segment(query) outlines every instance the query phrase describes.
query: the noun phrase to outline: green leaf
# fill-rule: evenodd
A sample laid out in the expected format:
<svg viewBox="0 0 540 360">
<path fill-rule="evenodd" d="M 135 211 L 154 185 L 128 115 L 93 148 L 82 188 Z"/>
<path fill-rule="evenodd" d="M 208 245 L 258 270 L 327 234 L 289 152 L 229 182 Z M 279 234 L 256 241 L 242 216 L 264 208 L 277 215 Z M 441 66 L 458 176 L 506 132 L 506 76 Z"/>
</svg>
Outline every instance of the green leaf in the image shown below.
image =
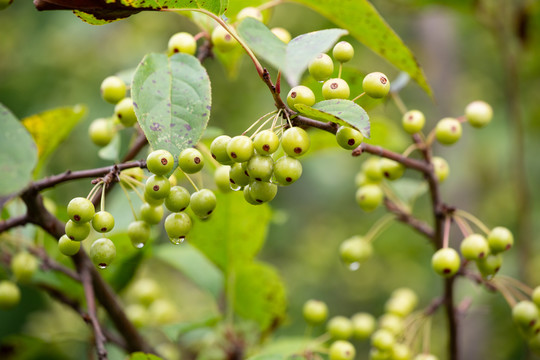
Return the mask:
<svg viewBox="0 0 540 360">
<path fill-rule="evenodd" d="M 350 126 L 360 131 L 365 137 L 370 138 L 370 126 L 369 117 L 365 110 L 354 102 L 349 100 L 337 99 L 327 100 L 317 103 L 312 107 L 302 104 L 298 104 L 294 107 L 301 113 L 311 118 L 322 121 L 330 121 L 339 124 L 339 125 Z"/>
<path fill-rule="evenodd" d="M 346 1 L 338 0 L 292 0 L 313 9 L 334 22 L 338 26 L 348 30 L 350 34 L 399 69 L 408 73 L 427 93 L 431 95 L 431 89 L 426 79 L 423 71 L 412 53 L 398 36 L 381 16 L 369 1 L 365 0 Z"/>
<path fill-rule="evenodd" d="M 31 136 L 25 128 L 9 110 L 0 103 L 0 172 L 2 175 L 0 178 L 0 196 L 10 194 L 18 191 L 25 187 L 32 178 L 32 172 L 37 160 L 37 150 L 36 145 Z"/>
<path fill-rule="evenodd" d="M 285 287 L 278 273 L 272 266 L 258 262 L 244 264 L 236 268 L 234 282 L 234 307 L 237 314 L 245 318 L 251 319 L 258 323 L 262 330 L 275 327 L 283 321 L 285 317 L 287 304 L 285 291 Z"/>
<path fill-rule="evenodd" d="M 141 352 L 135 352 L 130 355 L 129 360 L 162 360 L 162 358 L 152 354 L 148 354 Z"/>
<path fill-rule="evenodd" d="M 223 290 L 224 277 L 222 272 L 212 263 L 198 250 L 188 243 L 178 246 L 172 246 L 169 244 L 165 244 L 154 247 L 154 255 L 165 262 L 183 273 L 196 284 L 201 288 L 209 292 L 217 299 L 221 294 Z"/>
<path fill-rule="evenodd" d="M 213 263 L 226 272 L 235 265 L 251 261 L 261 248 L 265 239 L 271 215 L 270 209 L 266 204 L 255 206 L 248 204 L 240 193 L 235 192 L 226 194 L 217 193 L 217 207 L 208 220 L 200 220 L 194 217 L 194 226 L 187 239 L 194 246 L 203 252 Z"/>
<path fill-rule="evenodd" d="M 181 322 L 179 323 L 162 326 L 161 329 L 163 332 L 171 341 L 176 342 L 180 336 L 189 332 L 199 329 L 203 328 L 212 327 L 218 323 L 221 317 L 212 316 L 203 320 L 197 321 Z"/>
<path fill-rule="evenodd" d="M 348 31 L 341 29 L 328 29 L 307 33 L 299 36 L 293 39 L 287 44 L 286 53 L 286 60 L 285 69 L 282 70 L 289 84 L 292 86 L 298 85 L 302 75 L 307 68 L 310 61 L 314 59 L 318 54 L 327 52 L 341 36 L 347 35 Z"/>
<path fill-rule="evenodd" d="M 286 62 L 286 53 L 287 45 L 278 38 L 261 22 L 253 18 L 249 17 L 241 22 L 237 29 L 238 33 L 244 40 L 254 53 L 262 58 L 277 69 L 283 68 Z"/>
<path fill-rule="evenodd" d="M 163 54 L 154 54 L 147 54 L 137 68 L 131 89 L 138 121 L 153 149 L 167 149 L 176 159 L 182 150 L 197 143 L 205 129 L 210 116 L 211 102 L 210 82 L 206 71 L 195 57 L 185 54 L 179 53 L 169 57 Z"/>
</svg>

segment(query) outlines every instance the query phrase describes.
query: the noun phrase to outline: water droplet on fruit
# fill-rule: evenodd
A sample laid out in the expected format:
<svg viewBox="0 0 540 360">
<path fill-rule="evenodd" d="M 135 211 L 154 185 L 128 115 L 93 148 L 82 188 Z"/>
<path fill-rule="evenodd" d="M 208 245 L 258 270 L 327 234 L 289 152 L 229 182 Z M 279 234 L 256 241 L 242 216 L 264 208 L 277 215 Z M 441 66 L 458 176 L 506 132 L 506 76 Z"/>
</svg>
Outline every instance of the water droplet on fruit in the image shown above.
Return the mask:
<svg viewBox="0 0 540 360">
<path fill-rule="evenodd" d="M 171 243 L 172 243 L 176 245 L 178 245 L 184 242 L 185 241 L 185 237 L 183 236 L 176 238 L 170 238 Z"/>
<path fill-rule="evenodd" d="M 350 271 L 355 271 L 359 269 L 360 265 L 360 263 L 358 262 L 351 262 L 353 263 L 349 263 L 347 266 Z"/>
<path fill-rule="evenodd" d="M 135 248 L 139 249 L 143 247 L 144 247 L 145 244 L 141 242 L 139 243 L 132 243 Z"/>
</svg>

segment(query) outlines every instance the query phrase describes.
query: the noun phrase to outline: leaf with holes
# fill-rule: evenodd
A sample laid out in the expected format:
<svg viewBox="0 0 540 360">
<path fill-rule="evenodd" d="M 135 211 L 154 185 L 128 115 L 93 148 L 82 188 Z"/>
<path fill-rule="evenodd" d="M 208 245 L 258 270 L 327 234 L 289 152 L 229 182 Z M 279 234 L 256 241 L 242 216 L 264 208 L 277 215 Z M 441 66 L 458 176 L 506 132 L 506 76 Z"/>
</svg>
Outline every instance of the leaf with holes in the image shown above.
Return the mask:
<svg viewBox="0 0 540 360">
<path fill-rule="evenodd" d="M 169 57 L 163 54 L 152 53 L 145 56 L 137 68 L 132 85 L 132 95 L 137 119 L 153 149 L 166 149 L 176 158 L 184 148 L 193 146 L 197 143 L 205 129 L 210 116 L 211 102 L 210 81 L 206 71 L 195 57 L 185 54 L 179 53 Z"/>
<path fill-rule="evenodd" d="M 346 126 L 350 126 L 360 131 L 364 137 L 369 138 L 370 136 L 370 126 L 369 117 L 365 110 L 353 101 L 340 99 L 320 101 L 312 107 L 302 104 L 295 105 L 296 109 L 303 115 L 316 120 L 333 122 L 340 125 Z"/>
</svg>

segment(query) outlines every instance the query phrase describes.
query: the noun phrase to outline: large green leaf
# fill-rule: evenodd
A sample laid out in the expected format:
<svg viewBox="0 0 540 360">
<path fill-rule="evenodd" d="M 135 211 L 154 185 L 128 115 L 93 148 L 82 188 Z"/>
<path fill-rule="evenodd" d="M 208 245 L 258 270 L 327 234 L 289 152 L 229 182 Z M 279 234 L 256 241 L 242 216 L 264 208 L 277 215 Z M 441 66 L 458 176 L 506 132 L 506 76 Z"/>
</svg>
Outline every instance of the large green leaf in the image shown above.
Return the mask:
<svg viewBox="0 0 540 360">
<path fill-rule="evenodd" d="M 295 107 L 300 113 L 317 120 L 324 121 L 329 121 L 346 126 L 351 126 L 362 132 L 363 135 L 368 138 L 370 137 L 370 126 L 369 117 L 365 110 L 353 101 L 340 99 L 320 101 L 312 107 L 302 104 L 297 104 Z"/>
<path fill-rule="evenodd" d="M 234 281 L 234 307 L 237 314 L 245 318 L 251 319 L 258 323 L 262 330 L 275 327 L 282 322 L 285 316 L 287 304 L 286 300 L 285 287 L 279 275 L 275 269 L 269 265 L 258 262 L 252 262 L 236 267 Z"/>
<path fill-rule="evenodd" d="M 82 105 L 76 105 L 72 107 L 63 107 L 49 110 L 27 117 L 22 120 L 23 124 L 32 136 L 37 146 L 38 154 L 38 161 L 33 174 L 37 176 L 40 170 L 50 156 L 62 141 L 70 134 L 72 130 L 87 113 L 87 108 Z"/>
<path fill-rule="evenodd" d="M 0 104 L 0 172 L 2 175 L 0 178 L 0 196 L 13 193 L 25 187 L 32 177 L 32 171 L 36 165 L 37 157 L 37 148 L 31 136 L 25 128 L 7 108 Z"/>
<path fill-rule="evenodd" d="M 268 224 L 272 213 L 267 205 L 254 206 L 247 203 L 241 193 L 236 193 L 217 194 L 217 207 L 209 219 L 202 221 L 194 218 L 194 226 L 187 238 L 189 242 L 203 252 L 213 263 L 226 272 L 236 265 L 251 261 L 263 245 L 267 231 Z"/>
<path fill-rule="evenodd" d="M 211 293 L 217 299 L 221 294 L 223 290 L 224 277 L 220 270 L 195 248 L 188 243 L 178 246 L 173 246 L 169 244 L 165 244 L 154 247 L 155 256 L 183 273 L 196 284 L 201 288 Z"/>
<path fill-rule="evenodd" d="M 428 84 L 423 71 L 412 53 L 398 36 L 381 16 L 369 1 L 365 0 L 291 0 L 302 4 L 313 9 L 329 19 L 339 26 L 349 31 L 351 35 L 388 61 L 399 69 L 406 72 L 429 94 L 431 94 L 431 90 Z"/>
<path fill-rule="evenodd" d="M 195 57 L 179 53 L 169 57 L 163 54 L 147 54 L 137 68 L 133 81 L 131 89 L 138 121 L 153 149 L 165 149 L 172 153 L 176 159 L 182 150 L 197 143 L 205 129 L 210 116 L 211 102 L 210 82 L 206 71 Z"/>
<path fill-rule="evenodd" d="M 241 22 L 237 29 L 238 33 L 255 53 L 273 66 L 278 69 L 283 68 L 286 62 L 286 51 L 287 45 L 273 34 L 263 23 L 253 18 L 249 17 Z"/>
</svg>

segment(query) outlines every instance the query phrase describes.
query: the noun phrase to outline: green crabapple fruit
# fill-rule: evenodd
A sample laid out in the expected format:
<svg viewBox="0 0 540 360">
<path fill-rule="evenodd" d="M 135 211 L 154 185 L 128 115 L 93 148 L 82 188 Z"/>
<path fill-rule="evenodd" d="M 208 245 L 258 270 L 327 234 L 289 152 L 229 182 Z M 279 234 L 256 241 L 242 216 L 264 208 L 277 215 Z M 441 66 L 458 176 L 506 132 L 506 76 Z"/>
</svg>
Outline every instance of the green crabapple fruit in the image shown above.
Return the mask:
<svg viewBox="0 0 540 360">
<path fill-rule="evenodd" d="M 483 101 L 474 101 L 467 105 L 465 109 L 465 116 L 468 121 L 473 127 L 480 128 L 486 126 L 492 119 L 493 115 L 493 111 L 491 106 L 487 103 Z"/>
<path fill-rule="evenodd" d="M 272 33 L 283 42 L 286 44 L 290 42 L 291 38 L 292 38 L 290 32 L 285 29 L 281 27 L 275 27 L 271 29 L 271 31 Z"/>
<path fill-rule="evenodd" d="M 345 126 L 340 126 L 336 133 L 336 140 L 339 146 L 347 150 L 351 150 L 354 149 L 360 145 L 364 138 L 361 132 L 353 128 Z"/>
<path fill-rule="evenodd" d="M 67 256 L 72 256 L 78 253 L 80 249 L 81 243 L 77 241 L 73 241 L 66 236 L 68 235 L 64 235 L 59 239 L 58 244 L 59 251 L 63 254 Z"/>
<path fill-rule="evenodd" d="M 540 307 L 540 286 L 537 286 L 533 291 L 533 293 L 531 297 L 532 301 L 539 307 Z"/>
<path fill-rule="evenodd" d="M 130 290 L 130 294 L 134 299 L 136 301 L 144 306 L 148 306 L 161 297 L 161 288 L 157 282 L 150 278 L 139 278 L 133 285 Z"/>
<path fill-rule="evenodd" d="M 257 181 L 250 184 L 249 193 L 254 201 L 260 204 L 273 200 L 276 195 L 278 190 L 277 185 L 272 183 L 260 181 Z"/>
<path fill-rule="evenodd" d="M 332 59 L 327 54 L 321 53 L 310 62 L 308 66 L 308 70 L 311 76 L 317 81 L 324 81 L 330 78 L 334 70 L 334 65 Z"/>
<path fill-rule="evenodd" d="M 372 346 L 378 349 L 383 351 L 387 351 L 391 349 L 396 342 L 394 334 L 389 331 L 385 329 L 379 329 L 372 334 L 371 338 L 371 342 Z"/>
<path fill-rule="evenodd" d="M 92 220 L 92 226 L 94 230 L 101 233 L 105 233 L 110 231 L 114 228 L 115 220 L 112 214 L 106 211 L 100 211 L 96 212 Z"/>
<path fill-rule="evenodd" d="M 0 3 L 0 10 L 4 10 L 5 9 L 13 3 L 13 0 L 1 0 Z"/>
<path fill-rule="evenodd" d="M 114 111 L 116 116 L 122 124 L 126 127 L 130 127 L 134 125 L 137 121 L 137 117 L 136 117 L 134 109 L 134 105 L 132 99 L 127 97 L 118 102 L 115 107 Z"/>
<path fill-rule="evenodd" d="M 396 343 L 393 347 L 391 353 L 391 359 L 394 360 L 410 360 L 412 357 L 411 351 L 409 347 L 405 344 L 400 343 Z"/>
<path fill-rule="evenodd" d="M 174 164 L 174 158 L 170 152 L 166 150 L 155 150 L 148 155 L 146 160 L 147 168 L 150 172 L 156 175 L 164 175 L 168 173 L 173 170 Z"/>
<path fill-rule="evenodd" d="M 385 74 L 378 72 L 373 72 L 368 74 L 364 77 L 362 85 L 365 93 L 369 96 L 373 98 L 380 98 L 384 97 L 389 93 L 390 89 L 390 82 Z"/>
<path fill-rule="evenodd" d="M 103 118 L 100 118 L 93 120 L 89 127 L 88 132 L 90 138 L 93 143 L 98 146 L 102 147 L 108 145 L 111 141 L 116 133 L 112 123 L 109 119 Z"/>
<path fill-rule="evenodd" d="M 433 166 L 435 175 L 440 183 L 444 182 L 448 176 L 450 171 L 448 163 L 444 158 L 440 157 L 434 156 L 431 161 Z"/>
<path fill-rule="evenodd" d="M 211 37 L 212 43 L 216 49 L 222 52 L 226 52 L 230 51 L 236 47 L 238 43 L 233 37 L 226 29 L 219 25 L 212 31 Z"/>
<path fill-rule="evenodd" d="M 192 227 L 192 221 L 190 217 L 187 213 L 183 212 L 177 213 L 172 213 L 168 215 L 164 223 L 164 227 L 171 242 L 175 244 L 178 244 L 184 241 L 185 238 L 191 229 Z"/>
<path fill-rule="evenodd" d="M 92 202 L 86 198 L 80 197 L 76 197 L 71 200 L 68 204 L 67 209 L 68 217 L 73 221 L 77 223 L 85 223 L 90 221 L 93 217 L 95 213 L 95 208 Z"/>
<path fill-rule="evenodd" d="M 178 158 L 178 164 L 182 171 L 188 174 L 193 174 L 199 172 L 203 168 L 204 164 L 204 159 L 201 153 L 196 149 L 192 148 L 188 148 L 183 150 L 180 154 Z"/>
<path fill-rule="evenodd" d="M 461 253 L 466 260 L 475 260 L 486 257 L 490 252 L 489 245 L 485 237 L 479 234 L 471 234 L 462 240 L 460 247 Z"/>
<path fill-rule="evenodd" d="M 130 188 L 127 183 L 128 181 L 133 180 L 140 182 L 143 180 L 144 176 L 144 171 L 139 167 L 133 167 L 135 168 L 131 168 L 123 170 L 122 170 L 120 174 L 121 176 L 121 181 L 122 185 L 128 186 L 128 188 Z M 122 179 L 122 177 L 127 178 L 127 181 L 126 179 Z"/>
<path fill-rule="evenodd" d="M 286 154 L 293 157 L 297 157 L 302 155 L 306 153 L 309 149 L 310 145 L 310 139 L 308 133 L 303 129 L 299 127 L 291 127 L 284 131 L 282 135 L 281 141 L 281 145 Z"/>
<path fill-rule="evenodd" d="M 508 229 L 504 227 L 495 227 L 489 232 L 487 239 L 489 246 L 491 250 L 494 254 L 508 250 L 513 246 L 514 241 L 512 233 Z"/>
<path fill-rule="evenodd" d="M 374 184 L 367 184 L 357 189 L 356 195 L 356 200 L 358 204 L 364 211 L 369 212 L 374 210 L 382 203 L 384 196 L 382 189 L 378 185 Z"/>
<path fill-rule="evenodd" d="M 403 174 L 405 170 L 405 167 L 401 164 L 396 161 L 387 158 L 383 158 L 381 159 L 380 160 L 380 164 L 384 177 L 390 180 L 396 180 L 400 178 Z"/>
<path fill-rule="evenodd" d="M 140 208 L 140 216 L 142 220 L 152 225 L 159 224 L 164 214 L 164 210 L 162 205 L 154 206 L 147 203 L 143 203 Z"/>
<path fill-rule="evenodd" d="M 177 315 L 176 307 L 168 300 L 162 299 L 158 299 L 150 305 L 149 310 L 150 316 L 154 324 L 161 325 L 169 323 L 174 322 Z"/>
<path fill-rule="evenodd" d="M 133 324 L 135 327 L 140 328 L 148 325 L 149 321 L 149 315 L 147 309 L 143 306 L 139 304 L 131 304 L 125 307 L 125 313 L 128 318 Z"/>
<path fill-rule="evenodd" d="M 356 263 L 362 263 L 371 257 L 373 251 L 372 246 L 370 242 L 366 241 L 360 236 L 355 236 L 344 241 L 340 246 L 339 251 L 341 258 L 344 263 L 348 265 Z"/>
<path fill-rule="evenodd" d="M 353 328 L 351 320 L 343 316 L 335 316 L 328 321 L 327 326 L 327 331 L 333 339 L 342 340 L 346 340 L 351 337 L 353 332 Z"/>
<path fill-rule="evenodd" d="M 444 145 L 449 145 L 453 144 L 458 141 L 461 137 L 462 133 L 462 128 L 461 124 L 457 119 L 448 117 L 440 120 L 437 124 L 435 130 L 435 136 L 438 142 Z"/>
<path fill-rule="evenodd" d="M 333 342 L 329 349 L 329 360 L 351 360 L 355 358 L 356 352 L 355 348 L 350 342 L 342 340 L 337 341 Z"/>
<path fill-rule="evenodd" d="M 339 41 L 334 47 L 332 51 L 332 56 L 333 54 L 334 59 L 342 63 L 350 61 L 353 58 L 354 54 L 354 49 L 352 45 L 348 42 L 346 41 Z"/>
<path fill-rule="evenodd" d="M 250 185 L 246 185 L 243 189 L 243 196 L 247 203 L 251 204 L 252 205 L 260 205 L 261 203 L 256 202 L 251 195 L 250 190 Z"/>
<path fill-rule="evenodd" d="M 316 100 L 313 91 L 307 86 L 300 85 L 292 88 L 289 92 L 287 96 L 287 102 L 288 106 L 294 110 L 296 110 L 295 105 L 300 104 L 310 106 L 314 105 Z"/>
<path fill-rule="evenodd" d="M 320 324 L 324 322 L 327 318 L 328 314 L 328 308 L 326 304 L 322 301 L 310 299 L 304 304 L 302 313 L 304 318 L 307 323 L 314 325 Z"/>
<path fill-rule="evenodd" d="M 241 21 L 246 18 L 249 17 L 253 18 L 261 22 L 263 21 L 263 17 L 262 13 L 258 8 L 254 7 L 244 7 L 237 15 L 237 21 Z"/>
<path fill-rule="evenodd" d="M 150 198 L 157 199 L 165 199 L 169 193 L 170 189 L 170 182 L 168 178 L 162 175 L 151 175 L 147 180 L 145 186 L 145 194 L 148 194 Z"/>
<path fill-rule="evenodd" d="M 190 202 L 190 206 L 194 214 L 199 217 L 204 219 L 208 217 L 214 210 L 216 206 L 217 202 L 216 196 L 211 190 L 207 189 L 202 189 L 191 194 Z"/>
<path fill-rule="evenodd" d="M 110 239 L 106 238 L 100 238 L 94 242 L 91 246 L 90 251 L 90 257 L 92 261 L 98 268 L 103 269 L 110 265 L 116 256 L 116 248 L 114 244 Z"/>
<path fill-rule="evenodd" d="M 189 33 L 185 32 L 180 32 L 171 36 L 168 42 L 168 56 L 172 55 L 175 53 L 185 53 L 190 55 L 194 55 L 196 51 L 197 47 L 196 41 L 193 36 Z"/>
<path fill-rule="evenodd" d="M 374 332 L 376 327 L 376 323 L 375 319 L 372 314 L 366 313 L 357 313 L 351 317 L 351 321 L 353 326 L 353 337 L 360 339 L 367 339 Z"/>
<path fill-rule="evenodd" d="M 150 237 L 150 225 L 144 221 L 140 220 L 132 222 L 128 225 L 127 233 L 130 240 L 132 244 L 135 248 L 142 248 L 146 243 Z"/>
<path fill-rule="evenodd" d="M 127 88 L 125 82 L 120 78 L 116 76 L 109 76 L 103 80 L 100 87 L 102 98 L 106 101 L 113 104 L 117 103 L 125 97 Z"/>
<path fill-rule="evenodd" d="M 488 278 L 492 277 L 499 271 L 502 264 L 503 259 L 501 254 L 491 254 L 486 257 L 476 260 L 477 267 L 483 277 Z"/>
<path fill-rule="evenodd" d="M 277 135 L 273 131 L 269 130 L 263 130 L 256 135 L 253 141 L 254 149 L 255 147 L 256 152 L 262 155 L 269 155 L 275 152 L 279 147 L 280 141 Z"/>
<path fill-rule="evenodd" d="M 394 314 L 385 314 L 379 318 L 379 328 L 388 330 L 395 335 L 398 336 L 402 333 L 405 328 L 403 318 Z"/>
<path fill-rule="evenodd" d="M 247 161 L 252 157 L 254 149 L 252 140 L 248 137 L 244 135 L 240 135 L 232 138 L 229 142 L 227 146 L 227 152 L 229 157 L 235 162 L 241 163 Z"/>
<path fill-rule="evenodd" d="M 91 226 L 89 222 L 81 223 L 77 223 L 71 220 L 66 223 L 65 230 L 66 234 L 71 240 L 76 241 L 82 241 L 87 238 L 90 233 Z"/>
<path fill-rule="evenodd" d="M 435 272 L 440 275 L 444 277 L 449 277 L 454 275 L 460 269 L 461 261 L 458 252 L 452 248 L 442 248 L 435 252 L 432 258 L 432 267 Z"/>
<path fill-rule="evenodd" d="M 379 158 L 373 157 L 369 157 L 362 165 L 362 170 L 365 175 L 368 182 L 378 183 L 383 179 L 384 175 L 381 167 L 381 163 Z"/>
<path fill-rule="evenodd" d="M 247 170 L 250 177 L 251 178 L 257 181 L 269 181 L 272 175 L 274 166 L 274 162 L 272 157 L 263 155 L 255 155 L 247 162 Z"/>
<path fill-rule="evenodd" d="M 224 135 L 220 135 L 213 140 L 210 146 L 210 150 L 212 157 L 222 165 L 231 165 L 233 162 L 229 156 L 227 152 L 227 146 L 231 139 L 231 137 Z"/>
<path fill-rule="evenodd" d="M 33 255 L 25 251 L 15 254 L 11 260 L 11 269 L 15 278 L 18 281 L 22 283 L 28 283 L 31 279 L 37 270 L 39 266 L 39 262 L 37 258 Z"/>
<path fill-rule="evenodd" d="M 410 110 L 403 115 L 402 120 L 402 126 L 405 131 L 410 134 L 418 133 L 422 130 L 425 124 L 425 118 L 424 114 L 420 111 L 416 110 Z"/>
<path fill-rule="evenodd" d="M 14 283 L 10 281 L 6 280 L 2 280 L 0 283 L 0 309 L 6 310 L 15 306 L 20 302 L 21 295 L 18 286 Z"/>
<path fill-rule="evenodd" d="M 345 80 L 338 78 L 333 78 L 324 82 L 322 89 L 322 93 L 323 97 L 327 100 L 334 99 L 348 99 L 350 95 L 350 89 L 348 84 Z"/>
<path fill-rule="evenodd" d="M 521 301 L 512 308 L 512 317 L 515 323 L 519 326 L 523 328 L 530 328 L 534 326 L 538 322 L 540 315 L 538 307 L 533 302 L 529 301 Z"/>
<path fill-rule="evenodd" d="M 214 181 L 216 185 L 219 190 L 225 193 L 231 191 L 229 174 L 230 172 L 230 166 L 220 166 L 215 170 L 214 175 Z"/>
<path fill-rule="evenodd" d="M 283 156 L 274 163 L 274 167 L 273 174 L 278 183 L 283 186 L 292 184 L 298 180 L 302 174 L 302 166 L 299 160 L 293 157 L 287 156 Z"/>
<path fill-rule="evenodd" d="M 233 186 L 233 188 L 240 187 L 248 185 L 250 181 L 250 177 L 246 174 L 246 172 L 243 168 L 241 163 L 236 163 L 231 166 L 229 174 L 229 180 L 230 182 Z"/>
</svg>

